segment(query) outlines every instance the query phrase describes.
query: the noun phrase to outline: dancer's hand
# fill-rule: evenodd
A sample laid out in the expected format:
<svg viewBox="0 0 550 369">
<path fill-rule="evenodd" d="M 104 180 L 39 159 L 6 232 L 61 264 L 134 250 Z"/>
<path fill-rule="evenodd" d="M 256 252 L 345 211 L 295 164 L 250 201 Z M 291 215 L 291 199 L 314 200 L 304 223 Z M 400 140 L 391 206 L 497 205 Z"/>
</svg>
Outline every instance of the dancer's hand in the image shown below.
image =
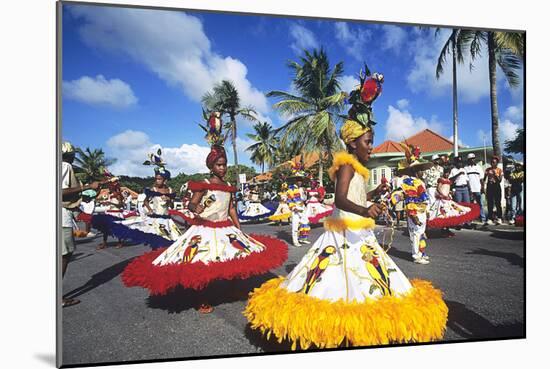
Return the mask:
<svg viewBox="0 0 550 369">
<path fill-rule="evenodd" d="M 205 209 L 203 205 L 198 204 L 195 208 L 194 211 L 194 213 L 199 214 L 201 214 L 204 210 Z"/>
<path fill-rule="evenodd" d="M 374 219 L 378 217 L 384 210 L 384 206 L 383 206 L 380 204 L 372 204 L 367 210 L 367 216 Z"/>
</svg>

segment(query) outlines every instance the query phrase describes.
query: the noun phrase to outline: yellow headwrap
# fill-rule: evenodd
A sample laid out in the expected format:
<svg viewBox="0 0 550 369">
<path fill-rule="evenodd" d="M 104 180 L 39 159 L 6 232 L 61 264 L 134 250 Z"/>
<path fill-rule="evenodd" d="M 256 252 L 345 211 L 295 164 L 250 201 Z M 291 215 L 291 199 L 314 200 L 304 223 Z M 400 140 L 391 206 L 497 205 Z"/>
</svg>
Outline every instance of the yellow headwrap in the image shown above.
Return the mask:
<svg viewBox="0 0 550 369">
<path fill-rule="evenodd" d="M 364 126 L 358 122 L 353 120 L 347 119 L 342 126 L 340 131 L 340 135 L 345 144 L 349 144 L 367 132 L 370 131 L 370 127 Z"/>
</svg>

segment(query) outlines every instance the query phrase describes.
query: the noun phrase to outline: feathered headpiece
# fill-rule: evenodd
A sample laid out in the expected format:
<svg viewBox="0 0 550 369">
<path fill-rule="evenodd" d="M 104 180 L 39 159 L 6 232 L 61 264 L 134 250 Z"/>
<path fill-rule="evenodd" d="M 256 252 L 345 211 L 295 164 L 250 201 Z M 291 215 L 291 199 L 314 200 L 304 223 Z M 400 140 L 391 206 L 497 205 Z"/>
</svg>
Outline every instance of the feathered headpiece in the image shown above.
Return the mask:
<svg viewBox="0 0 550 369">
<path fill-rule="evenodd" d="M 308 176 L 307 175 L 304 170 L 304 166 L 299 162 L 295 162 L 291 160 L 287 162 L 291 165 L 291 171 L 292 175 L 289 178 L 305 178 Z"/>
<path fill-rule="evenodd" d="M 171 173 L 165 168 L 166 164 L 161 156 L 163 151 L 159 148 L 156 153 L 150 153 L 148 156 L 148 160 L 143 161 L 143 165 L 155 166 L 154 171 L 156 175 L 160 175 L 167 180 L 171 178 Z"/>
<path fill-rule="evenodd" d="M 371 74 L 367 65 L 365 63 L 364 69 L 359 72 L 360 84 L 355 90 L 350 92 L 348 101 L 352 106 L 348 112 L 347 119 L 355 120 L 364 126 L 369 127 L 376 124 L 372 110 L 372 104 L 381 93 L 382 91 L 382 83 L 384 82 L 384 78 L 382 74 L 376 73 Z"/>
<path fill-rule="evenodd" d="M 403 174 L 408 173 L 412 173 L 416 171 L 422 171 L 428 169 L 434 165 L 432 162 L 427 161 L 420 158 L 421 152 L 419 146 L 409 145 L 406 141 L 399 144 L 404 150 L 405 155 L 405 159 L 398 163 L 398 173 Z"/>
<path fill-rule="evenodd" d="M 107 168 L 103 167 L 100 169 L 100 173 L 106 178 L 108 188 L 110 192 L 116 192 L 120 191 L 120 186 L 119 177 L 114 176 Z"/>
<path fill-rule="evenodd" d="M 205 125 L 198 124 L 206 133 L 205 138 L 211 148 L 211 150 L 206 159 L 206 164 L 209 169 L 211 169 L 215 162 L 221 157 L 227 158 L 225 150 L 223 145 L 228 134 L 223 135 L 223 123 L 221 119 L 221 113 L 216 111 L 209 113 L 203 109 L 202 114 Z"/>
</svg>

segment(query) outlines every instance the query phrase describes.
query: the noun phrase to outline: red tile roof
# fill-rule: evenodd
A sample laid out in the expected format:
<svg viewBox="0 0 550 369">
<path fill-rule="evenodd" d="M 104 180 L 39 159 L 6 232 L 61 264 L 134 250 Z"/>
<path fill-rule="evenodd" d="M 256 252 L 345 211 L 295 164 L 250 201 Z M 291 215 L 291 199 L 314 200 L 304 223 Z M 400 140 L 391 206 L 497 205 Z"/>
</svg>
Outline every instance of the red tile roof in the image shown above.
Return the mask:
<svg viewBox="0 0 550 369">
<path fill-rule="evenodd" d="M 429 129 L 425 129 L 406 139 L 403 141 L 411 145 L 418 146 L 423 153 L 438 151 L 453 150 L 453 142 Z M 379 153 L 402 152 L 404 151 L 396 141 L 387 140 L 373 149 L 373 153 Z"/>
</svg>

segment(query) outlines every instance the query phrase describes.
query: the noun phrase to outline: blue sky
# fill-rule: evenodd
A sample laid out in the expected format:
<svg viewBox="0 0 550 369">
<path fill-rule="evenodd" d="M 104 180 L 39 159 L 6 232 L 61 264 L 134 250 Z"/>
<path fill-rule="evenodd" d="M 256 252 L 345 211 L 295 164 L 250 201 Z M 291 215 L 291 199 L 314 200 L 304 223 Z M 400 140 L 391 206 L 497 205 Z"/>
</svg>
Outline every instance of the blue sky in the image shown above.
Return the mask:
<svg viewBox="0 0 550 369">
<path fill-rule="evenodd" d="M 372 71 L 383 73 L 385 77 L 383 92 L 374 105 L 377 120 L 375 145 L 387 139 L 400 140 L 428 127 L 447 137 L 452 135 L 451 63 L 440 80 L 435 79 L 435 66 L 439 52 L 450 31 L 444 29 L 436 39 L 432 30 L 422 33 L 415 27 L 323 20 L 192 12 L 180 12 L 64 4 L 63 14 L 62 75 L 62 137 L 78 146 L 103 149 L 118 161 L 111 168 L 113 173 L 146 176 L 151 170 L 141 164 L 154 148 L 163 147 L 169 168 L 175 173 L 205 171 L 204 160 L 208 148 L 197 125 L 201 120 L 200 97 L 221 79 L 231 79 L 237 87 L 243 104 L 253 106 L 260 117 L 277 127 L 285 121 L 272 107 L 274 101 L 266 98 L 265 93 L 271 90 L 291 90 L 291 74 L 285 62 L 297 59 L 303 49 L 322 47 L 326 50 L 332 65 L 344 61 L 343 89 L 348 91 L 357 84 L 357 75 L 365 60 Z M 481 146 L 483 133 L 490 143 L 490 113 L 487 57 L 482 57 L 471 72 L 467 64 L 458 68 L 459 102 L 459 138 L 462 145 Z M 498 92 L 502 140 L 510 139 L 523 123 L 523 87 L 512 90 L 499 73 Z M 239 162 L 250 165 L 249 154 L 243 150 L 252 143 L 245 134 L 251 132 L 251 123 L 242 120 L 239 125 Z"/>
</svg>

